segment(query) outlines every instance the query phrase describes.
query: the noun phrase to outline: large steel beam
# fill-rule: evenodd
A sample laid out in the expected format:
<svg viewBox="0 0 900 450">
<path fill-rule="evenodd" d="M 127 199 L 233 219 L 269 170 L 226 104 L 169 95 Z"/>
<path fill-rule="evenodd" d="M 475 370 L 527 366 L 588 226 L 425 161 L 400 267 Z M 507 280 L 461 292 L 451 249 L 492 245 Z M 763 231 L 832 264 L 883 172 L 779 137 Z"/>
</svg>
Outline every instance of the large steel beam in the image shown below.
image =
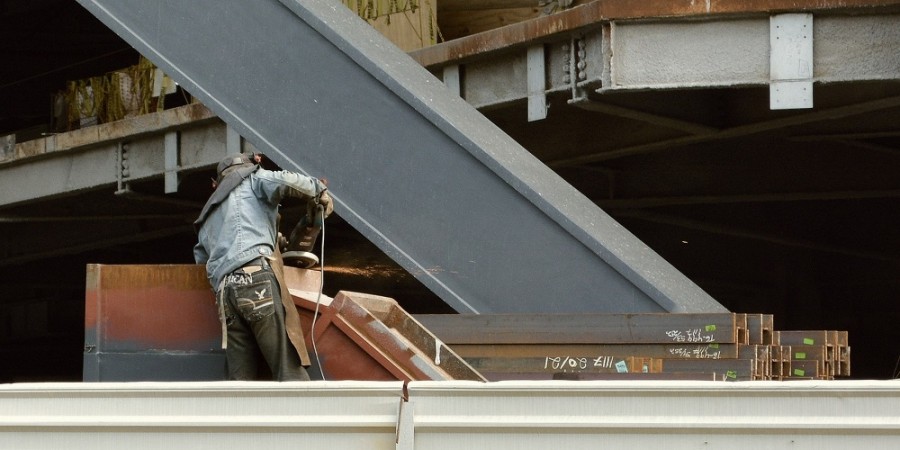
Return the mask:
<svg viewBox="0 0 900 450">
<path fill-rule="evenodd" d="M 438 76 L 448 67 L 456 67 L 465 73 L 459 94 L 478 109 L 486 109 L 527 99 L 529 94 L 526 63 L 528 49 L 541 44 L 546 55 L 546 91 L 566 94 L 573 89 L 568 63 L 574 34 L 583 45 L 577 61 L 583 64 L 583 78 L 577 78 L 579 91 L 605 94 L 610 92 L 766 86 L 774 79 L 770 73 L 771 57 L 770 20 L 768 16 L 751 15 L 744 17 L 707 15 L 687 18 L 667 17 L 651 21 L 613 20 L 597 17 L 595 21 L 564 33 L 560 31 L 558 22 L 542 18 L 412 51 L 410 55 Z M 900 14 L 878 14 L 868 10 L 868 15 L 844 14 L 814 16 L 814 54 L 812 60 L 813 76 L 817 86 L 822 84 L 896 80 L 900 73 L 900 57 L 895 50 L 900 42 Z M 647 122 L 694 134 L 706 135 L 718 131 L 703 125 L 610 104 L 589 102 L 587 98 L 576 98 L 574 104 L 585 109 Z M 507 33 L 519 40 L 497 49 L 486 44 L 504 41 Z M 553 15 L 566 17 L 584 6 Z M 522 33 L 511 33 L 518 26 Z M 592 95 L 591 100 L 603 100 Z"/>
<path fill-rule="evenodd" d="M 339 3 L 307 0 L 202 2 L 121 0 L 78 0 L 85 7 L 199 99 L 227 123 L 283 167 L 329 178 L 337 213 L 453 307 L 462 312 L 568 312 L 591 311 L 642 312 L 720 312 L 726 309 L 457 96 L 451 94 L 437 79 Z"/>
<path fill-rule="evenodd" d="M 0 210 L 25 203 L 108 187 L 115 184 L 163 177 L 167 172 L 165 156 L 166 135 L 178 132 L 181 155 L 177 169 L 183 171 L 201 170 L 216 164 L 225 154 L 224 148 L 209 148 L 210 141 L 225 146 L 227 128 L 203 105 L 193 104 L 160 112 L 57 134 L 17 144 L 15 153 L 0 162 Z M 128 175 L 123 177 L 120 160 L 122 151 L 128 154 Z M 6 217 L 0 216 L 0 221 L 6 221 Z"/>
<path fill-rule="evenodd" d="M 570 36 L 579 34 L 604 22 L 633 20 L 646 22 L 693 21 L 697 19 L 728 20 L 738 17 L 755 17 L 792 12 L 807 12 L 824 15 L 847 14 L 891 14 L 899 10 L 896 0 L 796 0 L 789 2 L 764 0 L 726 1 L 665 0 L 628 1 L 616 0 L 594 0 L 585 4 L 554 14 L 512 24 L 421 49 L 413 52 L 414 58 L 427 67 L 440 66 L 452 61 L 463 61 L 492 52 L 505 52 L 514 47 L 533 45 L 534 41 L 546 41 L 558 36 Z M 861 55 L 843 55 L 843 58 L 855 58 Z"/>
</svg>

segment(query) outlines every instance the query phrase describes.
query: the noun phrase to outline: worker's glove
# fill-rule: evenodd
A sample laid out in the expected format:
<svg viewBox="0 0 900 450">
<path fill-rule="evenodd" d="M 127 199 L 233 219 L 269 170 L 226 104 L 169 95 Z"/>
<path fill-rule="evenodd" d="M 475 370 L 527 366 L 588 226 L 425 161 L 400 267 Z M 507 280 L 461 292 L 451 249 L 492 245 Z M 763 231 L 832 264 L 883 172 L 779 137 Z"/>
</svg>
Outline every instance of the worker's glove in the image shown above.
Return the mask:
<svg viewBox="0 0 900 450">
<path fill-rule="evenodd" d="M 323 208 L 323 217 L 326 218 L 333 212 L 333 203 L 331 198 L 327 190 L 321 192 L 319 197 L 318 202 Z"/>
<path fill-rule="evenodd" d="M 289 244 L 287 237 L 286 237 L 280 232 L 278 232 L 277 235 L 276 240 L 278 247 L 282 253 L 286 252 Z"/>
</svg>

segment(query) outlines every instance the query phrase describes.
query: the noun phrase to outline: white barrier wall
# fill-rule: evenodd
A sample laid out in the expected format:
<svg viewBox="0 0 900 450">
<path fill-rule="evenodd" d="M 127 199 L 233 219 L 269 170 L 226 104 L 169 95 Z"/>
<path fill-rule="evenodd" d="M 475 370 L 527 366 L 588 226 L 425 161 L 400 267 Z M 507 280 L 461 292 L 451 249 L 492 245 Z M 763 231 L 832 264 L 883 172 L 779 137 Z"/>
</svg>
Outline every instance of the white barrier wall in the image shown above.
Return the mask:
<svg viewBox="0 0 900 450">
<path fill-rule="evenodd" d="M 76 449 L 266 449 L 288 446 L 340 449 L 509 449 L 682 448 L 837 449 L 863 448 L 867 450 L 900 448 L 900 380 L 882 381 L 710 382 L 664 381 L 540 381 L 487 383 L 469 382 L 411 382 L 405 390 L 402 382 L 192 383 L 57 383 L 0 385 L 0 448 L 25 450 L 57 448 Z"/>
<path fill-rule="evenodd" d="M 683 381 L 509 382 L 481 384 L 457 383 L 413 383 L 408 389 L 415 422 L 414 444 L 408 449 L 472 449 L 477 448 L 550 449 L 642 448 L 675 449 L 720 448 L 743 449 L 895 449 L 900 448 L 900 380 L 888 381 L 709 382 Z"/>
</svg>

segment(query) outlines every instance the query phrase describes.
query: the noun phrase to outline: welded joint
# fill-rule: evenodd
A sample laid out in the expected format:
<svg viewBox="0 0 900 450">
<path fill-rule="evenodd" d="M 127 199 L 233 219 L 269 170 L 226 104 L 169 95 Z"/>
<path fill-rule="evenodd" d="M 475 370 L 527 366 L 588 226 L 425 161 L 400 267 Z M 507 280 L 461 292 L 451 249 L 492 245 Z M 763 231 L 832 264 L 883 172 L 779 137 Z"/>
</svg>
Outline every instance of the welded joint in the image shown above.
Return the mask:
<svg viewBox="0 0 900 450">
<path fill-rule="evenodd" d="M 770 110 L 813 108 L 813 15 L 809 13 L 791 13 L 770 16 Z"/>
<path fill-rule="evenodd" d="M 528 121 L 532 122 L 545 119 L 548 111 L 546 93 L 546 66 L 545 51 L 543 43 L 529 47 L 527 50 L 526 69 L 527 75 L 527 99 L 528 97 L 527 109 Z"/>
<path fill-rule="evenodd" d="M 587 93 L 581 84 L 587 81 L 587 63 L 586 42 L 583 36 L 573 36 L 568 43 L 563 44 L 564 60 L 563 68 L 564 70 L 563 82 L 569 85 L 571 93 L 571 98 L 569 103 L 575 103 L 587 101 Z"/>
<path fill-rule="evenodd" d="M 164 137 L 164 162 L 165 166 L 164 177 L 164 185 L 166 194 L 178 192 L 180 161 L 180 136 L 178 131 L 172 131 L 166 133 Z"/>
</svg>

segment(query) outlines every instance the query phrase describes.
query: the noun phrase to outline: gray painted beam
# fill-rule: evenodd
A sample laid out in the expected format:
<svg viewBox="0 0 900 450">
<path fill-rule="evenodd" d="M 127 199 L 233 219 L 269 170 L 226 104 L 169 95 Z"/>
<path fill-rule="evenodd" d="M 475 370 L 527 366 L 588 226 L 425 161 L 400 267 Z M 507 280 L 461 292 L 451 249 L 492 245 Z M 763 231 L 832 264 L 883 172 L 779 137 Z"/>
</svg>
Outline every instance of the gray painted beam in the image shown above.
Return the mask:
<svg viewBox="0 0 900 450">
<path fill-rule="evenodd" d="M 201 119 L 180 121 L 174 126 L 156 128 L 126 127 L 130 132 L 117 132 L 122 126 L 118 122 L 94 127 L 90 137 L 72 138 L 83 130 L 61 134 L 19 144 L 19 146 L 40 147 L 39 157 L 26 156 L 0 165 L 0 209 L 34 201 L 97 189 L 124 190 L 128 181 L 177 176 L 176 170 L 180 172 L 205 169 L 215 165 L 225 154 L 226 126 L 219 121 Z M 120 146 L 126 146 L 128 170 L 126 178 L 117 169 L 122 163 L 119 159 Z M 177 145 L 177 154 L 167 154 L 168 146 Z M 184 111 L 169 110 L 161 114 L 176 116 Z M 47 176 L 34 177 L 36 172 Z M 100 134 L 112 136 L 103 139 Z"/>
<path fill-rule="evenodd" d="M 651 21 L 619 21 L 599 22 L 578 32 L 585 43 L 585 79 L 580 83 L 599 92 L 653 89 L 657 90 L 718 87 L 761 86 L 770 84 L 770 18 L 757 17 L 714 17 L 703 20 L 687 20 L 683 18 L 663 18 Z M 812 83 L 829 83 L 900 79 L 900 54 L 896 50 L 900 44 L 900 14 L 879 14 L 875 15 L 836 15 L 814 16 L 814 44 Z M 466 57 L 464 61 L 450 60 L 446 64 L 460 65 L 465 69 L 466 82 L 461 94 L 466 101 L 480 109 L 528 99 L 527 44 L 509 49 Z M 550 37 L 538 36 L 533 40 L 544 44 L 547 54 L 547 92 L 565 92 L 571 88 L 563 69 L 571 36 L 564 34 Z"/>
<path fill-rule="evenodd" d="M 490 122 L 364 22 L 337 3 L 306 0 L 201 3 L 172 0 L 78 0 L 87 9 L 164 70 L 249 141 L 283 167 L 329 178 L 337 213 L 453 307 L 464 312 L 566 312 L 589 311 L 647 312 L 652 311 L 693 312 L 725 311 L 723 307 Z"/>
</svg>

